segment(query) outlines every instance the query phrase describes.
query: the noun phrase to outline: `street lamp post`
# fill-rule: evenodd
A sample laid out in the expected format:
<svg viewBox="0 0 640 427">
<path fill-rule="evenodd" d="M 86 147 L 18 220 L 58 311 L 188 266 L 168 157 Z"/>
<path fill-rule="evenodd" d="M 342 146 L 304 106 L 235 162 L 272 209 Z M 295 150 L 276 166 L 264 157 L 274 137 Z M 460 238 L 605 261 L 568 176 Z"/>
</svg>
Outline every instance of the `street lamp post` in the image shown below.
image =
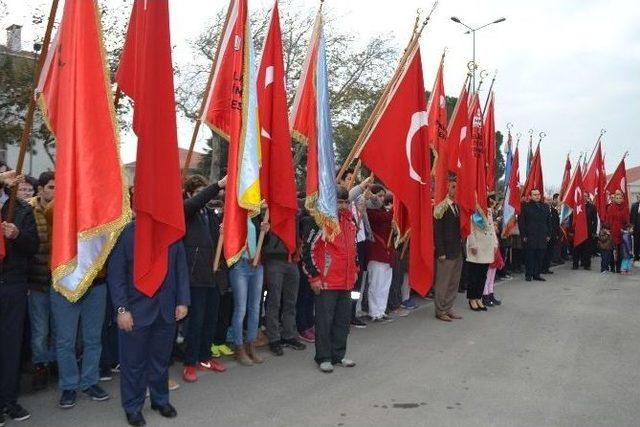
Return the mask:
<svg viewBox="0 0 640 427">
<path fill-rule="evenodd" d="M 472 80 L 473 92 L 477 91 L 476 90 L 476 37 L 475 39 L 476 32 L 490 25 L 506 21 L 505 17 L 500 18 L 488 23 L 478 27 L 474 28 L 469 26 L 456 17 L 454 16 L 450 18 L 452 21 L 462 25 L 469 30 L 465 34 L 472 33 L 472 46 L 473 44 L 472 53 Z"/>
</svg>

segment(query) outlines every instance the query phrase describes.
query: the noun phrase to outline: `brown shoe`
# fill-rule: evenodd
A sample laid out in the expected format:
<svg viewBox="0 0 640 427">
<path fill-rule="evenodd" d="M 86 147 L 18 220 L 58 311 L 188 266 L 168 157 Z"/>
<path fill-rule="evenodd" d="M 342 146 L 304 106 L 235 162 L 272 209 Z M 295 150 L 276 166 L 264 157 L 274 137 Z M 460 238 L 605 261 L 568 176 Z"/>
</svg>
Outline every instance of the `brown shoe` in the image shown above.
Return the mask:
<svg viewBox="0 0 640 427">
<path fill-rule="evenodd" d="M 247 355 L 251 360 L 254 364 L 260 364 L 264 362 L 264 359 L 257 354 L 255 343 L 247 343 L 245 346 L 246 353 Z"/>
<path fill-rule="evenodd" d="M 259 329 L 257 338 L 255 342 L 255 346 L 258 348 L 265 347 L 269 344 L 269 340 L 262 330 L 260 330 Z"/>
<path fill-rule="evenodd" d="M 236 360 L 240 365 L 247 366 L 253 366 L 254 363 L 248 355 L 243 345 L 240 346 L 236 346 L 235 348 L 235 352 L 234 356 Z"/>
<path fill-rule="evenodd" d="M 454 312 L 451 311 L 446 314 L 452 319 L 459 320 L 463 318 L 463 317 Z"/>
<path fill-rule="evenodd" d="M 436 318 L 442 321 L 448 322 L 452 322 L 454 320 L 447 314 L 443 314 L 439 315 L 436 315 Z"/>
</svg>

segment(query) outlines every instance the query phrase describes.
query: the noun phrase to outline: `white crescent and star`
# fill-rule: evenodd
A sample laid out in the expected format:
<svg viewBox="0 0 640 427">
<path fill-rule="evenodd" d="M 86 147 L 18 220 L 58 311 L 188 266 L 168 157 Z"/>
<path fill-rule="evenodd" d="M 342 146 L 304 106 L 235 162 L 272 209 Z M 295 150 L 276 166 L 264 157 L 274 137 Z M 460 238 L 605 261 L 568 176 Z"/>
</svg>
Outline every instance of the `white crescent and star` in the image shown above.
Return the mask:
<svg viewBox="0 0 640 427">
<path fill-rule="evenodd" d="M 582 191 L 580 187 L 576 187 L 574 191 L 574 203 L 576 207 L 576 214 L 580 214 L 582 211 L 581 198 L 582 200 Z"/>
<path fill-rule="evenodd" d="M 425 111 L 420 111 L 413 113 L 409 129 L 407 133 L 405 146 L 406 150 L 406 155 L 409 167 L 409 175 L 411 179 L 423 185 L 427 184 L 422 181 L 422 177 L 417 173 L 413 167 L 411 158 L 412 144 L 413 139 L 416 134 L 422 127 L 426 127 L 428 123 L 428 113 Z"/>
</svg>

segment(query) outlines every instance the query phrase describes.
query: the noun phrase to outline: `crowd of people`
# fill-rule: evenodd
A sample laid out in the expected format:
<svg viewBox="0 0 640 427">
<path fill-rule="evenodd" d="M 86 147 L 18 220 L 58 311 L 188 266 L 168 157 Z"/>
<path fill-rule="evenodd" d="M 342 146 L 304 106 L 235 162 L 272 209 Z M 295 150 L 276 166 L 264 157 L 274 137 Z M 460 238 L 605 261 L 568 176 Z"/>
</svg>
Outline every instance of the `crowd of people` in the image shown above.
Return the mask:
<svg viewBox="0 0 640 427">
<path fill-rule="evenodd" d="M 57 377 L 60 409 L 75 407 L 79 392 L 98 402 L 111 397 L 99 384 L 119 374 L 122 405 L 129 425 L 145 426 L 142 410 L 148 393 L 152 408 L 168 419 L 178 415 L 169 398 L 169 391 L 180 386 L 169 375 L 169 364 L 181 362 L 183 383 L 197 383 L 199 372 L 226 372 L 224 357 L 233 357 L 241 367 L 265 363 L 264 346 L 275 357 L 283 356 L 287 348 L 298 352 L 315 343 L 315 360 L 321 373 L 332 373 L 335 367 L 353 368 L 357 363 L 346 356 L 350 329 L 391 322 L 416 310 L 419 299 L 410 289 L 408 277 L 408 253 L 402 242 L 394 240 L 393 195 L 370 177 L 348 189 L 355 177 L 350 169 L 336 186 L 340 233 L 331 240 L 323 233 L 300 199 L 297 246 L 293 253 L 270 229 L 269 222 L 259 215 L 248 220 L 245 251 L 229 266 L 224 258 L 215 266 L 221 232 L 226 177 L 212 184 L 200 174 L 186 177 L 183 188 L 186 231 L 184 238 L 170 247 L 166 277 L 155 296 L 143 295 L 133 284 L 135 219 L 124 229 L 106 264 L 86 292 L 73 303 L 52 288 L 50 266 L 55 180 L 54 172 L 45 172 L 36 180 L 14 174 L 4 164 L 0 170 L 2 208 L 4 249 L 0 270 L 0 426 L 6 419 L 25 420 L 31 416 L 18 402 L 21 371 L 30 371 L 33 391 L 43 390 Z M 460 210 L 456 202 L 457 181 L 451 176 L 445 200 L 433 206 L 435 269 L 432 292 L 436 319 L 449 323 L 463 318 L 454 308 L 457 293 L 466 292 L 470 312 L 481 312 L 502 304 L 494 291 L 494 283 L 523 273 L 526 281 L 545 281 L 553 267 L 573 258 L 573 268 L 590 269 L 593 256 L 599 252 L 602 271 L 630 273 L 634 260 L 634 227 L 640 219 L 636 202 L 628 219 L 621 194 L 614 194 L 604 221 L 599 222 L 595 208 L 586 194 L 589 240 L 572 249 L 571 215 L 561 221 L 559 194 L 545 201 L 539 189 L 533 190 L 523 205 L 516 230 L 504 239 L 501 203 L 493 193 L 488 196 L 488 210 L 471 216 L 469 237 L 462 238 Z M 17 186 L 17 197 L 14 217 L 8 218 L 9 194 Z M 264 236 L 259 263 L 255 261 L 262 232 Z"/>
</svg>

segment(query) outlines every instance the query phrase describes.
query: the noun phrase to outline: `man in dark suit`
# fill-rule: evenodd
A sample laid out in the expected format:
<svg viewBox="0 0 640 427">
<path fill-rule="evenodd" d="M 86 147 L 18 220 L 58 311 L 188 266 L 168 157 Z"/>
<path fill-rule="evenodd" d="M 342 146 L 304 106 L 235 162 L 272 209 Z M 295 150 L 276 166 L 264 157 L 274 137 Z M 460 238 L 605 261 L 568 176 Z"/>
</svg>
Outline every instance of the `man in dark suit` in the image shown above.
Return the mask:
<svg viewBox="0 0 640 427">
<path fill-rule="evenodd" d="M 633 234 L 634 250 L 634 261 L 640 261 L 640 195 L 637 196 L 637 201 L 632 204 L 630 212 L 630 222 L 632 225 L 634 230 Z"/>
<path fill-rule="evenodd" d="M 151 408 L 160 412 L 163 417 L 172 418 L 178 414 L 175 409 L 169 402 L 168 379 L 168 367 L 176 331 L 176 322 L 184 318 L 187 314 L 190 301 L 189 286 L 189 275 L 184 247 L 182 241 L 174 243 L 169 249 L 167 274 L 162 285 L 153 297 L 149 297 L 138 291 L 133 283 L 134 221 L 124 229 L 110 257 L 107 275 L 107 280 L 114 307 L 117 313 L 117 321 L 119 329 L 121 376 L 121 399 L 129 424 L 133 426 L 142 426 L 146 424 L 142 413 L 147 387 L 150 392 Z"/>
<path fill-rule="evenodd" d="M 551 216 L 549 212 L 549 208 L 541 202 L 541 192 L 537 189 L 533 189 L 530 194 L 530 201 L 522 204 L 521 213 L 519 217 L 519 229 L 525 251 L 525 275 L 526 281 L 536 280 L 539 281 L 547 281 L 540 276 L 544 257 L 551 235 Z"/>
<path fill-rule="evenodd" d="M 436 318 L 443 321 L 450 322 L 454 319 L 462 318 L 452 310 L 458 290 L 463 261 L 462 256 L 462 244 L 460 232 L 460 211 L 455 201 L 457 183 L 454 178 L 450 178 L 447 197 L 434 208 L 434 217 L 435 255 L 437 259 L 436 274 L 434 288 L 434 301 Z"/>
<path fill-rule="evenodd" d="M 559 201 L 559 194 L 555 193 L 552 199 L 547 206 L 550 218 L 549 220 L 550 228 L 550 239 L 547 244 L 541 274 L 553 274 L 550 268 L 554 259 L 554 253 L 560 238 L 560 219 L 558 209 Z"/>
</svg>

